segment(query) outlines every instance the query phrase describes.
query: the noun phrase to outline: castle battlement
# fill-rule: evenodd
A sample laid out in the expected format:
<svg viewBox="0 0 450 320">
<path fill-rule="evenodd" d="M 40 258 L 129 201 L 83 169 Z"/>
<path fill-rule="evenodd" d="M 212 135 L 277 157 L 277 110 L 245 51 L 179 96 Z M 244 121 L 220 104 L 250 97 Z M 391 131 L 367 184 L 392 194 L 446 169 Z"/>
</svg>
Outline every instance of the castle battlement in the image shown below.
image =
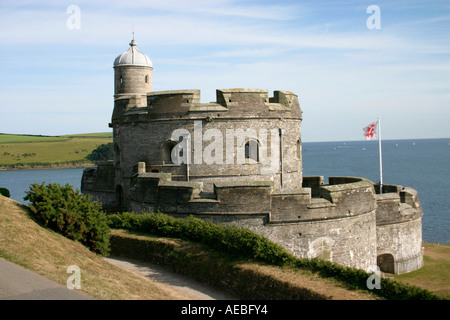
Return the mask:
<svg viewBox="0 0 450 320">
<path fill-rule="evenodd" d="M 216 102 L 202 103 L 201 100 L 200 90 L 177 90 L 157 91 L 149 92 L 145 95 L 141 94 L 120 94 L 115 96 L 115 109 L 113 115 L 113 120 L 126 120 L 127 117 L 136 117 L 138 114 L 142 120 L 167 118 L 165 119 L 178 118 L 181 116 L 190 117 L 199 117 L 203 114 L 207 116 L 213 114 L 213 118 L 227 117 L 250 117 L 257 115 L 260 117 L 277 117 L 281 115 L 289 117 L 301 118 L 301 111 L 297 95 L 291 92 L 279 90 L 274 91 L 273 97 L 269 97 L 268 90 L 258 89 L 250 89 L 238 88 L 236 89 L 216 89 Z"/>
<path fill-rule="evenodd" d="M 372 212 L 377 208 L 373 183 L 366 179 L 353 177 L 330 177 L 332 184 L 319 186 L 321 197 L 312 198 L 310 188 L 303 188 L 292 194 L 278 194 L 274 192 L 274 182 L 269 180 L 240 179 L 214 182 L 212 191 L 203 191 L 203 182 L 187 181 L 172 181 L 172 175 L 165 173 L 149 173 L 145 171 L 145 166 L 141 166 L 140 171 L 136 173 L 131 181 L 131 199 L 130 206 L 133 211 L 140 212 L 149 210 L 175 214 L 195 214 L 199 212 L 224 215 L 237 214 L 264 214 L 271 213 L 266 223 L 281 223 L 304 222 L 332 219 L 339 219 L 352 217 Z"/>
</svg>

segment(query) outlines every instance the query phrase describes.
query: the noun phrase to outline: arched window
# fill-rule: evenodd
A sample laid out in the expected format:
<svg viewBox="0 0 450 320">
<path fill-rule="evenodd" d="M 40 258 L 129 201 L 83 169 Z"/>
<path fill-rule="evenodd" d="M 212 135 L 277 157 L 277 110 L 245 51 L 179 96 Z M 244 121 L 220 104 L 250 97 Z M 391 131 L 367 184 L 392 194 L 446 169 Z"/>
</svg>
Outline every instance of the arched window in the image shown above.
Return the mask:
<svg viewBox="0 0 450 320">
<path fill-rule="evenodd" d="M 121 160 L 121 156 L 120 149 L 118 145 L 119 144 L 115 144 L 114 149 L 115 165 L 116 167 L 120 166 Z"/>
<path fill-rule="evenodd" d="M 145 77 L 145 83 L 149 83 L 149 77 L 147 74 Z"/>
<path fill-rule="evenodd" d="M 123 190 L 121 185 L 117 185 L 116 188 L 116 193 L 117 205 L 121 211 L 124 205 L 124 197 Z"/>
<path fill-rule="evenodd" d="M 245 157 L 246 161 L 248 158 L 248 162 L 259 162 L 259 143 L 257 140 L 253 139 L 248 139 L 250 140 L 246 142 L 245 147 Z"/>
<path fill-rule="evenodd" d="M 297 156 L 300 160 L 301 156 L 301 143 L 300 139 L 298 139 L 296 145 L 297 149 L 296 150 Z"/>
<path fill-rule="evenodd" d="M 183 149 L 178 152 L 177 148 L 178 142 L 170 140 L 165 142 L 162 147 L 162 160 L 164 164 L 173 164 L 177 162 L 177 160 L 178 156 L 182 157 L 182 153 Z"/>
</svg>

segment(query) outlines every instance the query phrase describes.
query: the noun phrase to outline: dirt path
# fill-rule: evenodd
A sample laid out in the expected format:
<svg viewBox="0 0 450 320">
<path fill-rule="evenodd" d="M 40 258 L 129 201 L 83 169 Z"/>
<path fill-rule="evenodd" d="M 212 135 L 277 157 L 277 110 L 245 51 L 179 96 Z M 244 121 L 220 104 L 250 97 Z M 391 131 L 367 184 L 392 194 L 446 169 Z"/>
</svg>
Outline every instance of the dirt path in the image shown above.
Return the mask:
<svg viewBox="0 0 450 320">
<path fill-rule="evenodd" d="M 114 257 L 110 256 L 104 259 L 104 260 L 118 267 L 128 270 L 157 282 L 162 287 L 167 291 L 171 291 L 182 300 L 236 300 L 237 298 L 227 293 L 222 292 L 192 279 L 170 271 L 165 268 L 158 265 L 131 259 L 125 259 L 121 257 Z"/>
<path fill-rule="evenodd" d="M 93 298 L 76 290 L 71 290 L 38 274 L 6 260 L 0 257 L 0 300 L 91 300 Z"/>
</svg>

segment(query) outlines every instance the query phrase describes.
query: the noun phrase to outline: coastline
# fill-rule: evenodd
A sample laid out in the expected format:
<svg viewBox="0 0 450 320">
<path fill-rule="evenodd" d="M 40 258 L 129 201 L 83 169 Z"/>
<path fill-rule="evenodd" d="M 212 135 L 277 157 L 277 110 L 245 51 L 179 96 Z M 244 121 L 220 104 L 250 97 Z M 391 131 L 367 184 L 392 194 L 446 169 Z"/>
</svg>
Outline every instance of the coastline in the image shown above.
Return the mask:
<svg viewBox="0 0 450 320">
<path fill-rule="evenodd" d="M 46 166 L 20 167 L 0 167 L 0 171 L 11 171 L 30 170 L 45 170 L 52 169 L 53 170 L 64 169 L 87 168 L 95 167 L 95 164 L 81 164 L 79 165 L 72 165 Z"/>
</svg>

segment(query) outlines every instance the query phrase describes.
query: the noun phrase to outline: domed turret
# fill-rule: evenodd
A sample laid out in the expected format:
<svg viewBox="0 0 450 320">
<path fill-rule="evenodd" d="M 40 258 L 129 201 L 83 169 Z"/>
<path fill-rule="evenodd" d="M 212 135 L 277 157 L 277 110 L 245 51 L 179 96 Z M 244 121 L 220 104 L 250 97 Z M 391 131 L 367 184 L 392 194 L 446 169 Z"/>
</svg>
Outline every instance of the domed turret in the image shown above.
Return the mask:
<svg viewBox="0 0 450 320">
<path fill-rule="evenodd" d="M 120 95 L 125 94 L 144 95 L 148 92 L 152 92 L 152 74 L 153 66 L 152 62 L 148 56 L 137 49 L 137 44 L 134 39 L 129 43 L 130 47 L 126 52 L 119 55 L 115 60 L 113 65 L 115 72 L 115 94 L 116 98 Z"/>
<path fill-rule="evenodd" d="M 134 39 L 129 43 L 130 47 L 129 50 L 121 54 L 115 59 L 114 63 L 114 67 L 121 66 L 136 66 L 153 67 L 152 62 L 148 56 L 137 49 L 137 43 Z"/>
</svg>

